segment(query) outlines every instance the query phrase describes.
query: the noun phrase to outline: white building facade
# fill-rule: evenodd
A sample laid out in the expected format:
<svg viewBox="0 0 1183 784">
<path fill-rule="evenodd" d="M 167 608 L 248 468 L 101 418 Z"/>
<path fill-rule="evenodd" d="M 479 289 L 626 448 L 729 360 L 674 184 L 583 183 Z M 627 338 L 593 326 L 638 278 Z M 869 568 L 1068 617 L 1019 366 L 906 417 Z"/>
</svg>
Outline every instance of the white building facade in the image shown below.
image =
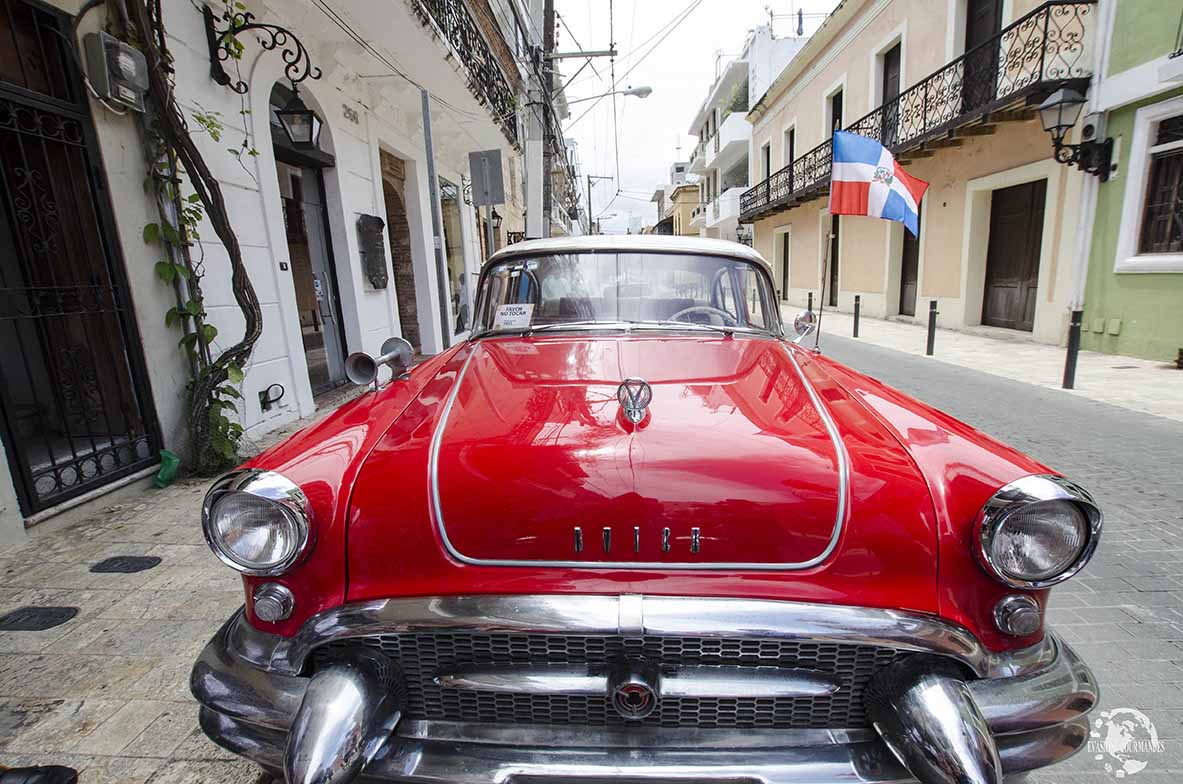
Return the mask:
<svg viewBox="0 0 1183 784">
<path fill-rule="evenodd" d="M 692 219 L 692 227 L 698 229 L 701 236 L 735 240 L 739 239 L 740 197 L 752 181 L 758 181 L 771 163 L 760 156 L 768 151 L 751 151 L 752 128 L 747 118 L 748 110 L 804 45 L 808 38 L 776 38 L 769 25 L 761 25 L 750 33 L 740 56 L 722 63 L 704 101 L 693 118 L 689 133 L 700 138 L 690 157 L 688 172 L 700 177 L 700 204 Z"/>
<path fill-rule="evenodd" d="M 194 138 L 219 182 L 262 313 L 262 333 L 244 369 L 238 415 L 248 440 L 317 411 L 319 394 L 344 383 L 343 358 L 355 351 L 377 352 L 386 337 L 405 336 L 424 355 L 438 352 L 469 334 L 478 269 L 488 254 L 483 211 L 473 206 L 469 153 L 500 150 L 505 197 L 494 218 L 496 247 L 525 234 L 529 97 L 533 51 L 541 43 L 542 3 L 517 0 L 331 0 L 249 0 L 247 8 L 259 23 L 280 25 L 291 34 L 272 51 L 260 45 L 267 31 L 242 32 L 243 54 L 222 64 L 242 94 L 213 80 L 202 6 L 185 0 L 163 0 L 163 14 L 179 103 L 189 116 Z M 162 246 L 145 240 L 144 226 L 160 220 L 154 199 L 145 193 L 147 170 L 136 113 L 116 114 L 88 97 L 64 47 L 79 1 L 12 0 L 0 20 L 17 49 L 0 72 L 0 126 L 7 243 L 0 282 L 0 361 L 8 369 L 0 390 L 6 459 L 0 468 L 0 543 L 21 539 L 27 525 L 157 470 L 162 448 L 184 453 L 188 363 L 164 314 L 178 302 L 176 289 L 155 273 Z M 239 340 L 244 324 L 231 287 L 227 254 L 207 224 L 191 253 L 201 268 L 206 320 L 217 329 L 214 353 Z M 324 124 L 315 149 L 291 144 L 274 114 L 293 99 L 293 87 Z M 297 39 L 317 75 L 292 84 L 285 57 Z M 108 10 L 101 6 L 82 19 L 80 34 L 109 28 Z M 219 118 L 219 134 L 202 133 L 195 112 Z M 54 249 L 73 263 L 44 272 Z M 433 155 L 425 139 L 425 93 Z M 372 245 L 374 220 L 381 223 L 380 246 Z M 226 6 L 210 3 L 217 25 Z"/>
</svg>

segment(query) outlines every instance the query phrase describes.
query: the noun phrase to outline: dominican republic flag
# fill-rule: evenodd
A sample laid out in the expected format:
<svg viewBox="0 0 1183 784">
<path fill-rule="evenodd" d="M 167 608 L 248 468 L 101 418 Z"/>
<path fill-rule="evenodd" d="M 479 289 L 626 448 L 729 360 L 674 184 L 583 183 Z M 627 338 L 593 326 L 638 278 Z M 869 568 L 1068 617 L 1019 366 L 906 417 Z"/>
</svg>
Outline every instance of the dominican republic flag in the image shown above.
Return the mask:
<svg viewBox="0 0 1183 784">
<path fill-rule="evenodd" d="M 919 235 L 919 205 L 929 183 L 912 176 L 902 169 L 888 150 L 872 139 L 846 131 L 835 131 L 832 141 L 833 157 L 829 212 L 833 215 L 860 215 L 902 222 L 915 237 Z"/>
</svg>

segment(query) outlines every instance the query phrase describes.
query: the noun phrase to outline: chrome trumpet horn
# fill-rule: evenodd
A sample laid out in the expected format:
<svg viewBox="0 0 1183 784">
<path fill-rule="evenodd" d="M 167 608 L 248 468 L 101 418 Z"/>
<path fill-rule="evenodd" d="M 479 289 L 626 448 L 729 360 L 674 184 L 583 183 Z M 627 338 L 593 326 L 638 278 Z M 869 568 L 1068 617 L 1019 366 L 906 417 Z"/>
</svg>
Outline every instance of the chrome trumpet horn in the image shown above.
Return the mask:
<svg viewBox="0 0 1183 784">
<path fill-rule="evenodd" d="M 410 368 L 414 352 L 412 345 L 402 337 L 390 337 L 381 345 L 381 354 L 376 358 L 364 352 L 356 352 L 349 355 L 345 362 L 345 373 L 348 381 L 361 386 L 377 383 L 379 368 L 384 365 L 390 365 L 394 378 L 400 377 Z"/>
</svg>

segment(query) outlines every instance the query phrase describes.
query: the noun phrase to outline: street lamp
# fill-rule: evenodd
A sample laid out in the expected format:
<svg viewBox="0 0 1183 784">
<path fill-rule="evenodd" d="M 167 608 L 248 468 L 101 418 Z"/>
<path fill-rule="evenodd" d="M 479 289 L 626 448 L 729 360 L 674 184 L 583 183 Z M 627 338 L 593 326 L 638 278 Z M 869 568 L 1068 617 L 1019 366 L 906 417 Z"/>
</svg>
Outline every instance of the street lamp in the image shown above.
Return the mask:
<svg viewBox="0 0 1183 784">
<path fill-rule="evenodd" d="M 618 94 L 626 96 L 633 96 L 644 99 L 648 97 L 653 91 L 652 87 L 648 86 L 641 86 L 633 88 L 628 88 L 624 90 L 617 90 L 598 95 L 566 101 L 568 105 L 601 98 Z"/>
<path fill-rule="evenodd" d="M 1050 134 L 1053 142 L 1055 160 L 1068 165 L 1076 165 L 1081 171 L 1098 176 L 1102 182 L 1108 180 L 1113 143 L 1113 139 L 1109 138 L 1099 141 L 1095 139 L 1095 126 L 1086 123 L 1081 135 L 1087 140 L 1077 144 L 1065 144 L 1064 139 L 1070 129 L 1075 126 L 1086 102 L 1085 97 L 1075 90 L 1065 87 L 1057 90 L 1040 104 L 1039 113 L 1043 129 Z"/>
<path fill-rule="evenodd" d="M 315 112 L 307 107 L 299 97 L 298 92 L 298 86 L 293 82 L 292 86 L 293 90 L 292 97 L 284 108 L 277 111 L 276 114 L 286 135 L 294 146 L 307 149 L 312 148 L 317 148 L 322 122 Z"/>
</svg>

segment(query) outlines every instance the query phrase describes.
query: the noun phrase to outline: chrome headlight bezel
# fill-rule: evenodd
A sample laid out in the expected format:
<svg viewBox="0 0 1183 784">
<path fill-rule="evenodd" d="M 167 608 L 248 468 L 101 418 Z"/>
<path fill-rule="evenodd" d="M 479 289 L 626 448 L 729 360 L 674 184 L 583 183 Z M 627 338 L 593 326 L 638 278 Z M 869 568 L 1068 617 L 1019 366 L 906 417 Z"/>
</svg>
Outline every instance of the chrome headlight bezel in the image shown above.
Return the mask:
<svg viewBox="0 0 1183 784">
<path fill-rule="evenodd" d="M 1090 561 L 1099 543 L 1103 518 L 1100 508 L 1089 493 L 1071 481 L 1056 475 L 1030 475 L 1011 482 L 996 492 L 980 511 L 975 524 L 973 539 L 975 555 L 983 569 L 995 579 L 1011 587 L 1029 590 L 1048 588 L 1072 578 Z M 992 549 L 994 538 L 1000 528 L 1012 514 L 1030 504 L 1048 501 L 1059 501 L 1072 504 L 1085 516 L 1087 538 L 1079 553 L 1066 569 L 1054 576 L 1043 579 L 1025 579 L 1010 574 L 998 564 Z"/>
<path fill-rule="evenodd" d="M 256 468 L 234 470 L 217 479 L 207 492 L 202 504 L 202 524 L 204 536 L 211 550 L 223 563 L 242 574 L 261 577 L 273 577 L 284 573 L 300 563 L 311 548 L 313 536 L 310 507 L 306 496 L 296 484 L 279 473 Z M 217 533 L 213 515 L 214 506 L 221 498 L 234 493 L 245 493 L 273 504 L 277 510 L 296 530 L 296 546 L 281 561 L 264 568 L 242 563 L 227 549 Z"/>
</svg>

